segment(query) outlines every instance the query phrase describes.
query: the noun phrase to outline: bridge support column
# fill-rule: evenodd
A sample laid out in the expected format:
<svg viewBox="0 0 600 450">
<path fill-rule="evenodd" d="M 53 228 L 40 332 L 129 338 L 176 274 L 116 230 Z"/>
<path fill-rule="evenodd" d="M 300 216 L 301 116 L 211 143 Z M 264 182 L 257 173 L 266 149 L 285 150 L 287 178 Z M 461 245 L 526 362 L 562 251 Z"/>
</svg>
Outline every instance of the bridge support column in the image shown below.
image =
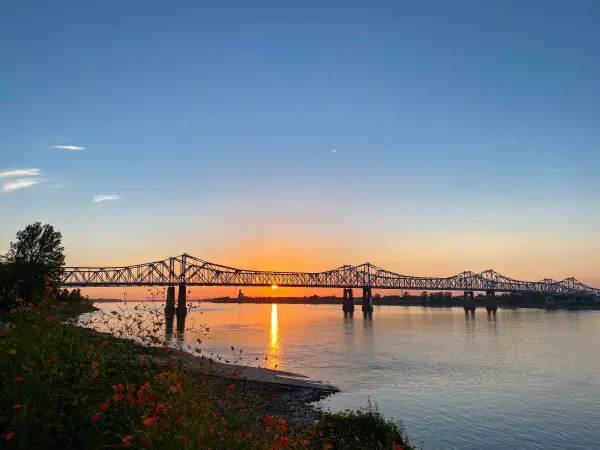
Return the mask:
<svg viewBox="0 0 600 450">
<path fill-rule="evenodd" d="M 343 308 L 344 316 L 353 316 L 354 310 L 355 309 L 353 297 L 353 292 L 351 288 L 344 288 L 343 293 Z"/>
<path fill-rule="evenodd" d="M 165 314 L 168 316 L 174 316 L 175 312 L 175 287 L 170 285 L 167 289 L 167 297 L 166 301 Z"/>
<path fill-rule="evenodd" d="M 373 305 L 372 301 L 371 288 L 369 287 L 364 287 L 363 289 L 362 308 L 363 314 L 367 316 L 371 316 L 373 312 Z"/>
<path fill-rule="evenodd" d="M 494 290 L 487 290 L 486 293 L 486 309 L 489 314 L 491 312 L 495 314 L 498 308 L 497 303 L 496 294 Z"/>
<path fill-rule="evenodd" d="M 469 290 L 464 292 L 464 304 L 463 302 L 465 313 L 469 312 L 474 313 L 476 309 L 476 307 L 474 293 L 472 290 Z"/>
<path fill-rule="evenodd" d="M 177 309 L 176 311 L 178 316 L 187 314 L 187 306 L 186 302 L 187 286 L 186 284 L 180 284 L 178 290 L 178 300 Z"/>
</svg>

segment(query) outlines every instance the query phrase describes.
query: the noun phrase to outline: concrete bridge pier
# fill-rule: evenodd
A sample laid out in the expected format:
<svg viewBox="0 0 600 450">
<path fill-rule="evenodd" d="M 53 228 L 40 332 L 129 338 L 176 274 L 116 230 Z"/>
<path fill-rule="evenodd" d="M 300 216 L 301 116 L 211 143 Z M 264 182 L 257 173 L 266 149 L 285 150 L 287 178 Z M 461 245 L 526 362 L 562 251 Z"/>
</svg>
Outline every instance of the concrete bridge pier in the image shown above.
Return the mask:
<svg viewBox="0 0 600 450">
<path fill-rule="evenodd" d="M 175 312 L 175 286 L 169 286 L 167 289 L 167 297 L 166 301 L 165 314 L 168 316 L 174 316 Z"/>
<path fill-rule="evenodd" d="M 187 313 L 187 305 L 186 301 L 187 295 L 186 297 L 187 291 L 187 285 L 185 284 L 180 284 L 178 290 L 178 302 L 176 312 L 178 316 L 182 316 L 181 315 L 185 316 Z"/>
<path fill-rule="evenodd" d="M 464 291 L 464 309 L 467 314 L 469 312 L 474 313 L 476 309 L 476 307 L 474 293 L 472 290 L 466 290 L 468 291 Z"/>
<path fill-rule="evenodd" d="M 373 305 L 372 301 L 371 288 L 369 287 L 364 287 L 363 290 L 362 307 L 362 311 L 365 316 L 372 316 L 373 310 Z"/>
<path fill-rule="evenodd" d="M 496 296 L 496 292 L 493 290 L 486 290 L 486 309 L 488 313 L 496 313 L 497 309 L 498 309 Z"/>
<path fill-rule="evenodd" d="M 355 308 L 353 297 L 353 290 L 350 288 L 344 288 L 343 293 L 343 308 L 344 316 L 347 317 L 347 316 L 352 317 L 354 312 Z"/>
</svg>

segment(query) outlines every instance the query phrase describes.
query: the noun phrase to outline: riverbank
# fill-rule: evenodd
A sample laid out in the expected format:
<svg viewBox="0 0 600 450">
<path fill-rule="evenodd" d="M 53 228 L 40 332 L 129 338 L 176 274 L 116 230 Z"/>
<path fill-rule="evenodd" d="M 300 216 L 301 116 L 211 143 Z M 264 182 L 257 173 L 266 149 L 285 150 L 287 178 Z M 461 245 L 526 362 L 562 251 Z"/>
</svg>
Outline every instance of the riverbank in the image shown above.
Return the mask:
<svg viewBox="0 0 600 450">
<path fill-rule="evenodd" d="M 73 448 L 82 449 L 121 445 L 136 448 L 280 448 L 411 448 L 400 426 L 386 420 L 373 409 L 337 414 L 319 412 L 309 404 L 330 394 L 335 388 L 317 384 L 295 374 L 220 364 L 178 351 L 161 344 L 160 338 L 150 330 L 145 338 L 156 338 L 154 348 L 74 325 L 74 321 L 61 322 L 56 310 L 24 308 L 11 311 L 9 328 L 3 328 L 0 346 L 0 427 L 3 431 L 3 448 Z M 136 319 L 128 316 L 126 326 L 136 327 Z"/>
</svg>

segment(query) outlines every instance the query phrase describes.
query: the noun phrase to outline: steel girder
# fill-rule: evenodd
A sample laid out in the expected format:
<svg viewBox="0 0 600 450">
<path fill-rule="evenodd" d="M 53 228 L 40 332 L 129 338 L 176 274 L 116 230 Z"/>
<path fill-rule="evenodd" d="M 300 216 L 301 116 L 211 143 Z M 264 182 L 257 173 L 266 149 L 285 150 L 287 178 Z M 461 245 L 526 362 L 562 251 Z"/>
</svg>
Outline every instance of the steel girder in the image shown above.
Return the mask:
<svg viewBox="0 0 600 450">
<path fill-rule="evenodd" d="M 358 288 L 367 287 L 382 289 L 464 291 L 468 290 L 506 292 L 600 296 L 600 289 L 588 286 L 573 278 L 557 281 L 550 279 L 531 282 L 512 279 L 489 269 L 478 273 L 467 271 L 448 277 L 420 277 L 398 274 L 367 263 L 355 266 L 345 265 L 332 270 L 321 272 L 289 272 L 246 270 L 216 264 L 184 254 L 155 262 L 123 267 L 65 267 L 61 285 L 67 287 L 124 286 L 168 286 L 182 284 L 193 286 L 264 286 L 334 288 Z"/>
</svg>

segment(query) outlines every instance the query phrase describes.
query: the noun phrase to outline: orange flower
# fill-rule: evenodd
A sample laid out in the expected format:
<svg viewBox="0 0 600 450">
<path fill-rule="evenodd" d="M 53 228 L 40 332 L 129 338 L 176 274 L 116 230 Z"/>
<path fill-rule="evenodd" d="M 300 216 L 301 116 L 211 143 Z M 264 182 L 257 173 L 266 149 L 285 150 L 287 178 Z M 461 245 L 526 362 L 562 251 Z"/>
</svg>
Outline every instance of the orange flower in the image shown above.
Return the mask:
<svg viewBox="0 0 600 450">
<path fill-rule="evenodd" d="M 99 367 L 99 363 L 95 361 L 93 362 L 92 363 L 90 367 L 92 368 L 90 369 L 97 369 Z"/>
<path fill-rule="evenodd" d="M 8 432 L 3 435 L 3 436 L 6 440 L 10 440 L 15 436 L 15 432 Z"/>
<path fill-rule="evenodd" d="M 10 328 L 14 329 L 18 326 L 17 325 L 13 323 Z"/>
<path fill-rule="evenodd" d="M 177 385 L 175 386 L 171 386 L 170 389 L 171 393 L 176 393 L 180 391 L 181 391 L 181 387 Z"/>
<path fill-rule="evenodd" d="M 403 448 L 400 444 L 396 443 L 395 443 L 392 448 L 394 450 L 403 450 Z"/>
<path fill-rule="evenodd" d="M 136 390 L 134 386 L 128 386 L 128 392 L 130 393 L 134 393 L 135 391 Z"/>
<path fill-rule="evenodd" d="M 143 424 L 146 426 L 154 426 L 157 424 L 157 420 L 156 417 L 152 416 L 154 417 L 150 417 L 143 419 Z"/>
<path fill-rule="evenodd" d="M 109 405 L 108 401 L 105 401 L 105 402 L 99 405 L 99 407 L 102 411 L 106 411 L 108 409 Z"/>
<path fill-rule="evenodd" d="M 130 406 L 134 406 L 135 405 L 135 401 L 131 395 L 127 395 L 126 397 L 126 401 Z"/>
<path fill-rule="evenodd" d="M 279 442 L 280 442 L 281 446 L 286 447 L 288 447 L 290 443 L 290 442 L 288 438 L 284 436 L 284 437 L 281 438 Z"/>
<path fill-rule="evenodd" d="M 13 314 L 14 314 L 18 311 L 17 310 L 16 308 L 12 308 L 11 310 L 10 308 L 10 313 Z"/>
<path fill-rule="evenodd" d="M 20 376 L 14 376 L 12 379 L 13 382 L 22 382 L 23 380 L 24 379 Z"/>
<path fill-rule="evenodd" d="M 121 447 L 126 447 L 129 445 L 129 441 L 131 441 L 134 437 L 133 435 L 129 435 L 122 438 Z"/>
<path fill-rule="evenodd" d="M 239 375 L 238 371 L 234 370 L 232 373 L 232 377 L 236 379 L 237 379 Z"/>
<path fill-rule="evenodd" d="M 16 355 L 16 353 L 17 353 L 15 349 L 9 349 L 11 350 L 6 350 L 4 351 L 10 355 Z"/>
<path fill-rule="evenodd" d="M 209 429 L 209 433 L 212 434 L 216 433 L 215 432 L 213 427 L 210 427 Z"/>
<path fill-rule="evenodd" d="M 51 323 L 57 320 L 57 317 L 55 316 L 50 316 L 46 318 L 46 321 L 50 323 Z"/>
<path fill-rule="evenodd" d="M 227 386 L 226 390 L 228 391 L 226 392 L 234 392 L 236 390 L 236 386 L 232 384 L 232 385 Z"/>
<path fill-rule="evenodd" d="M 46 359 L 45 362 L 46 364 L 50 364 L 58 362 L 57 361 L 57 359 L 50 358 L 52 359 Z"/>
<path fill-rule="evenodd" d="M 325 450 L 331 450 L 333 447 L 333 445 L 328 443 L 329 444 L 325 444 L 323 448 Z"/>
<path fill-rule="evenodd" d="M 145 392 L 146 391 L 150 390 L 151 389 L 151 385 L 147 382 L 140 388 L 140 390 Z"/>
<path fill-rule="evenodd" d="M 114 385 L 112 386 L 114 391 L 120 392 L 124 391 L 124 385 L 119 383 L 120 384 Z"/>
<path fill-rule="evenodd" d="M 305 439 L 300 442 L 300 443 L 303 447 L 307 447 L 309 445 L 309 441 Z"/>
<path fill-rule="evenodd" d="M 274 419 L 273 416 L 266 416 L 265 419 L 264 419 L 267 424 L 269 424 L 273 423 Z"/>
<path fill-rule="evenodd" d="M 96 413 L 91 416 L 92 423 L 93 421 L 94 423 L 98 421 L 99 420 L 100 420 L 101 415 L 98 413 Z"/>
<path fill-rule="evenodd" d="M 190 437 L 186 435 L 184 436 L 180 436 L 180 440 L 186 443 L 189 442 L 190 438 Z"/>
<path fill-rule="evenodd" d="M 285 427 L 287 424 L 286 420 L 282 418 L 281 417 L 278 421 L 278 423 L 281 427 Z"/>
</svg>

